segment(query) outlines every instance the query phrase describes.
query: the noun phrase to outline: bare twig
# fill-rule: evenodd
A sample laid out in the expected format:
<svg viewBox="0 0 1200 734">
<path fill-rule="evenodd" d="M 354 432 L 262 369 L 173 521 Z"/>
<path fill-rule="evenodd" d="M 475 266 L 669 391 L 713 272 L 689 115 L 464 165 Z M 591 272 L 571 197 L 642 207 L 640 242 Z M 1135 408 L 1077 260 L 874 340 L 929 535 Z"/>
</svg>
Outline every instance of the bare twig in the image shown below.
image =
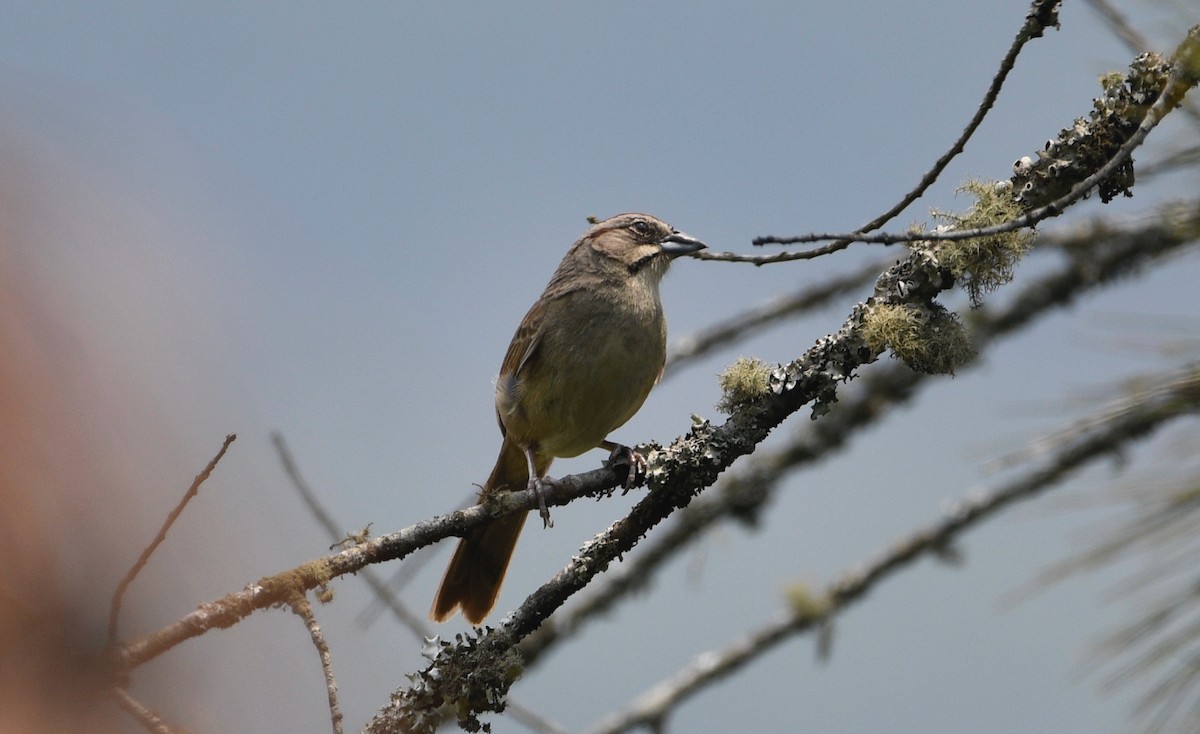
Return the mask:
<svg viewBox="0 0 1200 734">
<path fill-rule="evenodd" d="M 974 115 L 955 142 L 935 163 L 912 190 L 890 209 L 858 229 L 856 233 L 866 233 L 877 229 L 890 221 L 920 197 L 937 179 L 951 161 L 965 149 L 966 144 L 989 112 L 1024 46 L 1032 39 L 1042 37 L 1046 27 L 1058 27 L 1058 8 L 1061 0 L 1033 0 L 1021 29 L 1016 36 L 1002 61 Z M 770 236 L 755 238 L 753 244 L 783 243 L 781 239 Z M 854 240 L 844 237 L 837 243 L 844 247 Z"/>
<path fill-rule="evenodd" d="M 821 238 L 836 240 L 829 245 L 807 251 L 782 253 L 770 256 L 746 256 L 728 252 L 704 252 L 693 254 L 698 259 L 731 262 L 746 262 L 760 265 L 816 258 L 844 249 L 855 241 L 867 242 L 859 236 L 877 229 L 890 221 L 920 197 L 937 179 L 953 159 L 961 153 L 994 104 L 1021 51 L 1030 40 L 1041 37 L 1047 27 L 1058 27 L 1057 11 L 1061 0 L 1033 0 L 1021 29 L 1014 39 L 973 116 L 958 138 L 924 175 L 918 183 L 895 205 L 858 229 L 853 235 Z M 752 244 L 759 246 L 770 243 L 789 244 L 798 240 L 763 235 L 754 239 Z"/>
<path fill-rule="evenodd" d="M 1092 169 L 1089 155 L 1077 156 L 1071 161 L 1056 161 L 1050 156 L 1026 165 L 1019 161 L 1011 183 L 1018 200 L 1027 205 L 1032 202 L 1048 201 L 1040 206 L 1031 206 L 1024 214 L 1009 221 L 986 227 L 949 229 L 945 231 L 897 233 L 816 233 L 787 237 L 760 238 L 755 241 L 785 244 L 813 243 L 832 240 L 884 244 L 920 241 L 958 241 L 1002 234 L 1033 226 L 1042 221 L 1059 215 L 1068 207 L 1089 195 L 1096 186 L 1101 186 L 1102 197 L 1107 194 L 1104 185 L 1120 178 L 1116 175 L 1130 167 L 1132 153 L 1167 114 L 1181 104 L 1187 92 L 1200 81 L 1200 26 L 1192 28 L 1176 50 L 1170 62 L 1155 62 L 1155 57 L 1138 57 L 1125 81 L 1137 90 L 1115 89 L 1118 96 L 1131 92 L 1131 100 L 1118 99 L 1111 113 L 1092 113 L 1107 129 L 1108 136 L 1122 136 L 1123 141 L 1098 169 Z M 1044 194 L 1056 192 L 1056 186 L 1047 184 L 1039 192 L 1036 181 L 1030 178 L 1031 169 L 1046 182 L 1051 178 L 1069 182 L 1068 172 L 1082 177 L 1063 194 L 1047 200 Z M 1165 78 L 1153 104 L 1142 114 L 1140 105 L 1128 103 L 1140 99 L 1145 90 L 1155 85 L 1149 82 L 1165 69 Z M 715 253 L 709 258 L 761 264 L 782 261 L 779 257 L 753 258 Z M 1141 115 L 1140 120 L 1131 134 L 1124 138 L 1124 128 L 1132 124 L 1134 115 Z M 1079 136 L 1065 130 L 1066 141 L 1077 144 Z"/>
<path fill-rule="evenodd" d="M 884 244 L 920 241 L 959 241 L 1006 233 L 1033 226 L 1046 219 L 1058 216 L 1068 207 L 1088 195 L 1096 186 L 1129 160 L 1133 152 L 1160 121 L 1179 101 L 1185 91 L 1196 84 L 1196 79 L 1184 76 L 1176 66 L 1177 73 L 1170 74 L 1168 83 L 1133 134 L 1104 165 L 1076 184 L 1064 195 L 1043 206 L 1033 209 L 1010 221 L 987 227 L 941 231 L 866 234 L 854 233 L 814 233 L 783 238 L 773 238 L 774 243 L 794 244 L 845 239 L 858 242 Z M 1200 46 L 1200 40 L 1189 38 L 1194 43 Z"/>
<path fill-rule="evenodd" d="M 1153 161 L 1141 167 L 1139 177 L 1143 180 L 1165 173 L 1170 173 L 1178 170 L 1195 168 L 1200 161 L 1200 145 L 1190 145 L 1168 153 Z"/>
<path fill-rule="evenodd" d="M 220 449 L 200 474 L 195 477 L 191 485 L 175 508 L 171 511 L 156 535 L 143 551 L 117 587 L 112 598 L 108 627 L 108 642 L 110 646 L 116 643 L 120 610 L 123 598 L 129 586 L 149 560 L 152 554 L 165 539 L 168 532 L 190 500 L 198 494 L 199 487 L 211 474 L 226 452 L 231 443 L 236 439 L 236 435 L 231 433 L 226 436 Z"/>
<path fill-rule="evenodd" d="M 506 710 L 515 720 L 521 723 L 531 730 L 540 734 L 569 734 L 569 730 L 554 722 L 549 720 L 539 713 L 528 707 L 520 704 L 515 701 L 510 700 Z"/>
<path fill-rule="evenodd" d="M 728 262 L 744 262 L 760 266 L 773 263 L 813 259 L 840 251 L 856 241 L 867 241 L 858 237 L 848 236 L 828 245 L 803 251 L 778 253 L 770 256 L 753 256 L 741 255 L 731 252 L 713 252 L 706 250 L 690 254 L 692 258 L 702 260 Z M 759 244 L 758 240 L 764 239 L 758 237 L 754 244 Z M 821 239 L 836 239 L 835 236 Z"/>
<path fill-rule="evenodd" d="M 326 683 L 328 704 L 331 717 L 333 734 L 343 734 L 343 716 L 338 703 L 337 692 L 338 688 L 333 672 L 329 647 L 317 622 L 310 603 L 304 594 L 298 594 L 288 602 L 293 612 L 304 620 L 314 646 L 318 651 Z"/>
<path fill-rule="evenodd" d="M 119 706 L 134 718 L 144 729 L 155 734 L 180 734 L 177 730 L 168 725 L 161 717 L 132 697 L 126 689 L 117 686 L 112 692 Z"/>
</svg>

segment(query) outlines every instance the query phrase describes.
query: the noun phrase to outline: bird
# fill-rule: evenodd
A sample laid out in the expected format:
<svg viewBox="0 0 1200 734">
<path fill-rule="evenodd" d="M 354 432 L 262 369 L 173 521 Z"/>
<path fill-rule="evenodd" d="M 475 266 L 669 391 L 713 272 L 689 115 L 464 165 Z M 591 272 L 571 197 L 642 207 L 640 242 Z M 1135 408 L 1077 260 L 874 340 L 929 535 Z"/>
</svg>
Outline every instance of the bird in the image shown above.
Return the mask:
<svg viewBox="0 0 1200 734">
<path fill-rule="evenodd" d="M 661 375 L 665 363 L 666 327 L 658 284 L 674 258 L 704 249 L 707 245 L 649 214 L 623 213 L 593 224 L 569 249 L 542 293 L 522 320 L 506 352 L 495 387 L 496 414 L 503 438 L 498 458 L 478 497 L 480 503 L 499 490 L 531 489 L 538 497 L 540 514 L 546 527 L 552 526 L 543 493 L 555 481 L 546 475 L 553 459 L 573 457 L 599 447 L 628 462 L 627 485 L 645 471 L 646 461 L 640 454 L 609 440 L 609 434 L 627 422 L 638 411 Z M 528 514 L 521 512 L 495 518 L 468 530 L 460 539 L 430 610 L 430 620 L 444 623 L 460 609 L 468 623 L 479 625 L 494 606 L 516 544 Z"/>
</svg>

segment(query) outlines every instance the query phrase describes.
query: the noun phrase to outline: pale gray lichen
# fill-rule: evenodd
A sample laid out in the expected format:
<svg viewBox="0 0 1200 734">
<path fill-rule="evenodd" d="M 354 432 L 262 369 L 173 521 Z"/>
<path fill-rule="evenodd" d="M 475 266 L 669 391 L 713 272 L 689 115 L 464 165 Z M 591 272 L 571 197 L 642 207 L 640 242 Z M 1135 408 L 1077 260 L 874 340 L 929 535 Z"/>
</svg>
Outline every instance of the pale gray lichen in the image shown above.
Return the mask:
<svg viewBox="0 0 1200 734">
<path fill-rule="evenodd" d="M 1171 62 L 1157 54 L 1147 53 L 1135 58 L 1126 74 L 1112 73 L 1100 77 L 1103 94 L 1093 100 L 1093 109 L 1087 118 L 1077 118 L 1072 126 L 1061 130 L 1057 138 L 1047 141 L 1035 160 L 1026 155 L 1014 164 L 1012 181 L 1017 202 L 1025 209 L 1038 208 L 1066 195 L 1074 185 L 1101 168 L 1133 134 L 1165 87 L 1171 72 Z M 1107 202 L 1119 195 L 1130 196 L 1135 177 L 1132 157 L 1097 185 L 1102 202 Z"/>
<path fill-rule="evenodd" d="M 478 719 L 480 712 L 504 712 L 507 692 L 522 671 L 522 660 L 516 649 L 510 646 L 495 650 L 496 645 L 487 645 L 487 637 L 491 630 L 486 628 L 473 634 L 457 634 L 453 643 L 434 637 L 425 641 L 420 654 L 431 662 L 423 671 L 407 675 L 412 686 L 404 693 L 393 697 L 392 704 L 403 719 L 406 731 L 432 733 L 442 721 L 443 709 L 447 708 L 454 713 L 461 728 L 469 732 L 490 731 L 490 725 Z"/>
<path fill-rule="evenodd" d="M 862 338 L 861 327 L 867 304 L 860 303 L 853 308 L 850 316 L 836 333 L 820 338 L 802 357 L 785 365 L 779 365 L 767 376 L 770 389 L 775 395 L 783 395 L 799 389 L 811 396 L 812 408 L 811 417 L 815 419 L 826 414 L 837 400 L 836 384 L 850 379 L 859 367 L 876 359 L 879 352 L 873 352 Z"/>
</svg>

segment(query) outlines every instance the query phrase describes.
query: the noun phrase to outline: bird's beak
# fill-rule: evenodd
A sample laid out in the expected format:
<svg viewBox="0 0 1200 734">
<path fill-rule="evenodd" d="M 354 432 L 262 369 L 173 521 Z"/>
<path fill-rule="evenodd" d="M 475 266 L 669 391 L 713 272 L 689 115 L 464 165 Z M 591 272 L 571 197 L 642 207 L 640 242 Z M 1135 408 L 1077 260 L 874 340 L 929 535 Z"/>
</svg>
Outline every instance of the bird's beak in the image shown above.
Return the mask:
<svg viewBox="0 0 1200 734">
<path fill-rule="evenodd" d="M 683 233 L 677 232 L 673 232 L 661 240 L 660 245 L 663 252 L 673 257 L 693 253 L 706 248 L 704 243 Z"/>
</svg>

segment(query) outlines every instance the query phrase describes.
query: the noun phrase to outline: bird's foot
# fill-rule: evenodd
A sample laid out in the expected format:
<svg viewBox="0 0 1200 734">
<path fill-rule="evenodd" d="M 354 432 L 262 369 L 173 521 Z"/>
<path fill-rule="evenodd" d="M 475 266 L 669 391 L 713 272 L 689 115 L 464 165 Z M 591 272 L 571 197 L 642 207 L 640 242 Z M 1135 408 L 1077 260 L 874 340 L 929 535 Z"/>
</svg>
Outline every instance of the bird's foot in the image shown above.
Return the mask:
<svg viewBox="0 0 1200 734">
<path fill-rule="evenodd" d="M 558 486 L 557 481 L 549 477 L 533 477 L 529 478 L 528 489 L 534 493 L 538 501 L 539 514 L 544 524 L 544 528 L 550 528 L 554 526 L 545 499 L 545 493 L 547 489 Z"/>
<path fill-rule="evenodd" d="M 605 464 L 620 471 L 624 467 L 625 475 L 622 485 L 624 489 L 623 494 L 627 493 L 632 488 L 645 481 L 648 469 L 648 462 L 642 454 L 627 446 L 617 444 L 612 450 L 608 459 Z"/>
</svg>

